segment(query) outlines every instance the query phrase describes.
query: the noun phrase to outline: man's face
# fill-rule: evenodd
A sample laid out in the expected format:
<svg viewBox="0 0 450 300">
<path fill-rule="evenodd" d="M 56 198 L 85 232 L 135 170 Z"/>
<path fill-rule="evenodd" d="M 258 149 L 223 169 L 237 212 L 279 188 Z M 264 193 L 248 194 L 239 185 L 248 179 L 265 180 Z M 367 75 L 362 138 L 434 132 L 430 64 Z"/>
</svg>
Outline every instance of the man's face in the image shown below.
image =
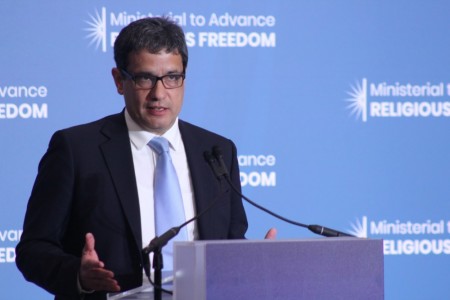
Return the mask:
<svg viewBox="0 0 450 300">
<path fill-rule="evenodd" d="M 181 87 L 170 89 L 166 89 L 160 79 L 153 88 L 149 90 L 143 90 L 136 87 L 134 81 L 126 77 L 115 67 L 112 72 L 118 92 L 124 96 L 126 108 L 133 120 L 144 129 L 156 134 L 161 135 L 167 131 L 174 123 L 182 108 L 184 92 L 184 83 Z M 126 71 L 133 76 L 137 74 L 147 74 L 159 77 L 170 74 L 183 74 L 183 68 L 182 59 L 179 54 L 167 53 L 164 50 L 156 54 L 152 54 L 144 50 L 129 55 L 129 63 Z"/>
</svg>

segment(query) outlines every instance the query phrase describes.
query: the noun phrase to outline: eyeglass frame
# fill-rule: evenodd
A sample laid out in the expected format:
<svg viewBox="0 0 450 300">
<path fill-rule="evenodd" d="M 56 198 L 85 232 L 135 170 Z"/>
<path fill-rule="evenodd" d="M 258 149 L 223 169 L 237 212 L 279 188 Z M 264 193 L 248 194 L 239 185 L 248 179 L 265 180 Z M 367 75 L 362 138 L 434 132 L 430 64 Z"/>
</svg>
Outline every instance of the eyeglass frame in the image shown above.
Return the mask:
<svg viewBox="0 0 450 300">
<path fill-rule="evenodd" d="M 183 86 L 185 78 L 185 73 L 178 73 L 168 74 L 161 76 L 155 76 L 149 73 L 144 73 L 137 75 L 133 75 L 128 72 L 124 69 L 120 69 L 121 73 L 125 75 L 128 79 L 132 80 L 135 86 L 136 87 L 142 90 L 150 90 L 156 86 L 158 81 L 161 81 L 165 89 L 173 89 L 178 88 Z M 181 76 L 181 84 L 178 86 L 174 87 L 166 86 L 166 83 L 164 82 L 164 78 L 167 78 L 171 76 Z M 140 76 L 142 77 L 144 75 L 150 77 L 148 78 L 152 78 L 156 81 L 151 80 L 152 84 L 152 86 L 148 88 L 142 87 L 137 83 L 137 77 Z"/>
</svg>

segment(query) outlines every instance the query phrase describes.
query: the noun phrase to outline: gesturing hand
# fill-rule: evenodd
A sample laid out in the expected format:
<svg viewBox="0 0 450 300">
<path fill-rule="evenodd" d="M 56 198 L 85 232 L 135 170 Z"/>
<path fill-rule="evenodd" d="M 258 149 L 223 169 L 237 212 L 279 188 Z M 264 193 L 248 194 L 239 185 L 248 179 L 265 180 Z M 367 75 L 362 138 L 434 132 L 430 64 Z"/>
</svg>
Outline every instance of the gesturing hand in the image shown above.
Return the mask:
<svg viewBox="0 0 450 300">
<path fill-rule="evenodd" d="M 114 278 L 114 273 L 111 271 L 104 268 L 104 263 L 100 261 L 98 256 L 95 250 L 95 241 L 94 237 L 91 233 L 87 233 L 85 239 L 85 245 L 83 249 L 81 260 L 81 264 L 79 274 L 79 278 L 82 289 L 88 291 L 103 291 L 116 292 L 120 291 L 120 287 L 117 282 Z"/>
</svg>

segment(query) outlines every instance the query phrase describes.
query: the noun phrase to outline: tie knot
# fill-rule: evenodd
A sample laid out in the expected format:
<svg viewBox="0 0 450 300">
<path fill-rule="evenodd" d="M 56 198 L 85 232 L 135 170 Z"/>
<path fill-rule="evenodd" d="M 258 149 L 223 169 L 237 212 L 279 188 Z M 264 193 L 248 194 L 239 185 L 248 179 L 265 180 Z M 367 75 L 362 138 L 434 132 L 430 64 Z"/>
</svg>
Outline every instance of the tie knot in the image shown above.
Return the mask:
<svg viewBox="0 0 450 300">
<path fill-rule="evenodd" d="M 152 139 L 151 139 L 148 144 L 152 149 L 160 155 L 165 152 L 169 152 L 169 143 L 167 139 L 162 137 L 156 137 Z"/>
</svg>

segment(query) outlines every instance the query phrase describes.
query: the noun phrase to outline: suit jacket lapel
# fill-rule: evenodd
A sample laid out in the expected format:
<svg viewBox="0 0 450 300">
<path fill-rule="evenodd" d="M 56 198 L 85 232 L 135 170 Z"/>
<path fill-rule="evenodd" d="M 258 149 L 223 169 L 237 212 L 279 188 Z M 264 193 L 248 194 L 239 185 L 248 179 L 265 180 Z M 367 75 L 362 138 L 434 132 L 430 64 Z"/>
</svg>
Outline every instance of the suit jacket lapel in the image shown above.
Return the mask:
<svg viewBox="0 0 450 300">
<path fill-rule="evenodd" d="M 208 141 L 202 140 L 200 136 L 194 133 L 195 129 L 185 122 L 179 119 L 179 126 L 185 148 L 188 163 L 193 187 L 195 200 L 196 212 L 198 214 L 208 207 L 211 202 L 215 199 L 219 191 L 217 179 L 215 177 L 204 157 L 204 151 L 211 151 L 211 145 L 209 145 Z M 208 213 L 204 215 L 197 221 L 199 234 L 199 239 L 204 239 L 212 234 L 215 230 L 216 221 L 213 215 Z"/>
<path fill-rule="evenodd" d="M 112 116 L 102 129 L 102 133 L 110 139 L 100 146 L 110 172 L 113 183 L 115 187 L 125 215 L 135 239 L 138 249 L 142 249 L 141 227 L 139 201 L 138 197 L 137 188 L 128 132 L 123 113 Z"/>
</svg>

